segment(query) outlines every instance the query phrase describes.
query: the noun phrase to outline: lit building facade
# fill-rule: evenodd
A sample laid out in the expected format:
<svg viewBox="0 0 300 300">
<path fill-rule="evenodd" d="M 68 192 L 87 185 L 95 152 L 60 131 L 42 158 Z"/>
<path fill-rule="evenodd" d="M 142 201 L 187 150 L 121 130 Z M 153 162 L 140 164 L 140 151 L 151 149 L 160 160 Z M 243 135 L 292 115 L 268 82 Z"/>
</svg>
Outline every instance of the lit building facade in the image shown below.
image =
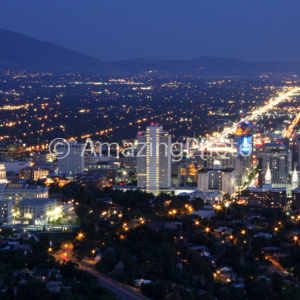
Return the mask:
<svg viewBox="0 0 300 300">
<path fill-rule="evenodd" d="M 235 185 L 235 169 L 222 169 L 220 163 L 216 160 L 212 169 L 204 168 L 198 171 L 198 189 L 203 192 L 214 191 L 220 191 L 226 194 L 232 195 L 234 191 Z"/>
<path fill-rule="evenodd" d="M 0 184 L 3 184 L 7 183 L 6 174 L 6 169 L 4 164 L 0 164 Z"/>
<path fill-rule="evenodd" d="M 57 219 L 59 217 L 60 209 L 57 209 L 56 203 L 56 199 L 54 198 L 44 198 L 42 199 L 24 199 L 19 202 L 19 206 L 20 216 L 21 218 L 30 219 L 37 221 L 37 220 L 50 222 Z"/>
<path fill-rule="evenodd" d="M 3 224 L 8 224 L 12 222 L 12 201 L 6 200 L 0 200 L 0 223 Z"/>
<path fill-rule="evenodd" d="M 19 179 L 30 180 L 34 181 L 38 181 L 40 179 L 47 179 L 47 178 L 49 174 L 49 168 L 43 168 L 35 166 L 31 167 L 27 167 L 23 169 L 20 170 L 19 175 Z"/>
<path fill-rule="evenodd" d="M 286 206 L 287 196 L 287 191 L 286 187 L 272 187 L 272 176 L 269 164 L 268 162 L 264 180 L 265 184 L 261 187 L 249 187 L 248 189 L 249 193 L 249 197 L 248 204 L 250 207 L 269 208 L 284 210 Z M 294 187 L 296 183 L 295 182 L 297 174 L 295 170 L 293 176 L 293 181 L 292 186 Z"/>
<path fill-rule="evenodd" d="M 24 199 L 40 198 L 48 198 L 49 196 L 49 190 L 47 186 L 28 185 L 26 184 L 5 184 L 0 187 L 0 199 L 2 200 L 6 200 L 11 201 L 12 205 L 13 213 L 17 215 L 18 216 L 20 215 L 19 206 L 19 202 Z"/>
<path fill-rule="evenodd" d="M 146 131 L 138 132 L 137 139 L 138 143 L 137 166 L 137 186 L 141 188 L 146 188 L 146 191 L 155 192 L 162 188 L 167 188 L 171 187 L 171 137 L 167 132 L 163 131 L 163 127 L 156 124 L 147 127 Z"/>
<path fill-rule="evenodd" d="M 70 179 L 71 180 L 73 179 L 75 174 L 84 172 L 84 155 L 82 155 L 83 147 L 84 149 L 84 144 L 77 143 L 76 141 L 71 141 L 70 140 L 69 145 L 65 144 L 58 144 L 57 146 L 58 152 L 62 153 L 62 156 L 65 155 L 65 157 L 60 159 L 58 159 L 57 163 L 59 172 L 65 173 L 66 178 Z"/>
<path fill-rule="evenodd" d="M 258 155 L 258 167 L 261 172 L 262 179 L 264 178 L 269 164 L 272 177 L 272 184 L 286 184 L 288 180 L 288 172 L 292 171 L 292 167 L 291 162 L 292 162 L 291 155 L 291 151 L 282 143 L 268 143 L 259 149 Z"/>
</svg>

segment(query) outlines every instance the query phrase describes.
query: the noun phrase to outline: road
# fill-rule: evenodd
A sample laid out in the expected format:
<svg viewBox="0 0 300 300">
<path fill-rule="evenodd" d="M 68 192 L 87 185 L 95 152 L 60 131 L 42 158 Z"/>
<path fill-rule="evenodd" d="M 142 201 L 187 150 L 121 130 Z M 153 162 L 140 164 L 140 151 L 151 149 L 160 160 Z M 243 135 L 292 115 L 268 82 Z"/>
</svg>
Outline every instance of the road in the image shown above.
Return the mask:
<svg viewBox="0 0 300 300">
<path fill-rule="evenodd" d="M 275 97 L 270 99 L 267 103 L 251 112 L 251 114 L 245 118 L 243 118 L 239 121 L 234 123 L 233 124 L 230 128 L 223 129 L 225 130 L 219 134 L 215 137 L 214 137 L 203 145 L 200 145 L 199 149 L 197 150 L 202 151 L 213 145 L 215 143 L 219 141 L 223 138 L 231 133 L 235 132 L 238 127 L 242 122 L 253 121 L 257 119 L 259 117 L 271 110 L 279 104 L 285 101 L 290 99 L 290 97 L 294 96 L 299 95 L 300 90 L 299 86 L 295 88 L 291 88 L 288 92 L 279 94 Z"/>
<path fill-rule="evenodd" d="M 53 254 L 57 261 L 63 259 L 67 261 L 71 260 L 77 263 L 80 269 L 92 274 L 98 279 L 98 284 L 102 287 L 107 289 L 113 293 L 120 298 L 126 300 L 146 300 L 149 299 L 135 292 L 129 288 L 117 282 L 112 280 L 106 276 L 94 270 L 89 264 L 81 262 L 77 262 L 75 258 L 72 255 L 72 248 L 70 244 L 67 244 L 64 250 L 61 250 L 54 254 Z"/>
<path fill-rule="evenodd" d="M 289 275 L 289 274 L 279 263 L 279 262 L 272 257 L 270 256 L 266 256 L 267 259 L 272 262 L 274 268 L 276 272 L 280 274 L 280 275 L 285 277 Z"/>
</svg>

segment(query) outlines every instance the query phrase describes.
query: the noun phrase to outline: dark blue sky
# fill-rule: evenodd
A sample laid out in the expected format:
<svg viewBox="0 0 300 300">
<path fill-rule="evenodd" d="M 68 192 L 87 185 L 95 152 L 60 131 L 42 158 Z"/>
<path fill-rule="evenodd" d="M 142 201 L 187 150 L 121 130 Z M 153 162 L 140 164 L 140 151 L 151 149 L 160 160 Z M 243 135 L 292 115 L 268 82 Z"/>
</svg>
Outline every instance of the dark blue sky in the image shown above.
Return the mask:
<svg viewBox="0 0 300 300">
<path fill-rule="evenodd" d="M 250 61 L 287 60 L 300 60 L 300 0 L 141 0 L 0 0 L 0 28 L 11 30 L 26 34 L 41 40 L 52 42 L 104 60 L 117 60 L 135 58 L 167 58 L 171 59 L 200 57 L 204 55 L 237 58 Z"/>
</svg>

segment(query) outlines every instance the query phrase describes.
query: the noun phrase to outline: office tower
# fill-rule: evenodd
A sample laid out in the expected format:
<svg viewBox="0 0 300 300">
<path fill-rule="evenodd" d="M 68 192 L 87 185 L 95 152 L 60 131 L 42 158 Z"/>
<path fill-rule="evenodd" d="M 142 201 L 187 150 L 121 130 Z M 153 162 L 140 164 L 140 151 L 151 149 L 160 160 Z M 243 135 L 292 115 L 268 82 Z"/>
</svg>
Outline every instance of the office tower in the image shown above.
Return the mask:
<svg viewBox="0 0 300 300">
<path fill-rule="evenodd" d="M 247 178 L 252 171 L 253 167 L 253 149 L 252 128 L 252 124 L 246 124 L 244 123 L 239 126 L 237 130 L 231 137 L 233 141 L 233 144 L 237 151 L 235 158 L 235 165 L 234 167 L 236 171 L 236 182 L 238 186 L 242 186 L 245 182 Z"/>
<path fill-rule="evenodd" d="M 258 167 L 261 172 L 262 178 L 264 177 L 266 173 L 269 166 L 272 177 L 272 184 L 286 184 L 288 180 L 288 174 L 291 169 L 291 150 L 287 149 L 285 145 L 281 143 L 268 143 L 259 149 L 258 155 Z"/>
<path fill-rule="evenodd" d="M 212 169 L 202 168 L 204 169 L 199 170 L 198 177 L 198 189 L 203 192 L 214 191 L 221 191 L 230 195 L 232 195 L 234 191 L 235 183 L 235 170 L 231 168 L 226 169 L 222 169 L 220 162 L 216 161 L 215 162 Z"/>
<path fill-rule="evenodd" d="M 82 151 L 84 147 L 84 144 L 80 144 L 75 141 L 71 141 L 70 140 L 69 145 L 65 144 L 58 144 L 58 152 L 65 154 L 66 154 L 64 158 L 58 159 L 58 170 L 63 173 L 65 173 L 65 176 L 70 179 L 74 178 L 74 175 L 78 173 L 82 173 L 84 170 L 84 156 L 82 155 Z M 68 150 L 68 146 L 69 148 L 69 154 L 67 154 Z"/>
<path fill-rule="evenodd" d="M 146 188 L 147 191 L 157 191 L 161 188 L 169 188 L 171 185 L 171 137 L 167 132 L 163 131 L 163 127 L 156 124 L 146 127 L 146 131 L 138 132 L 137 139 L 138 143 L 137 164 L 137 187 Z"/>
</svg>

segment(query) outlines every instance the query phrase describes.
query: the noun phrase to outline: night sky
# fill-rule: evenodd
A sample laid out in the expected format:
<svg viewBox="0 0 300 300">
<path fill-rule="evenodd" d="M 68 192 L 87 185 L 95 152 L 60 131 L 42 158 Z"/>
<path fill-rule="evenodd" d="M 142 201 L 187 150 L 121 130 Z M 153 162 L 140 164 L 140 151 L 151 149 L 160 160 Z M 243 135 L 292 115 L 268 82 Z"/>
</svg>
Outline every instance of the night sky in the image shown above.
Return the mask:
<svg viewBox="0 0 300 300">
<path fill-rule="evenodd" d="M 290 60 L 300 60 L 300 0 L 144 0 L 0 0 L 0 28 L 27 34 L 40 40 L 52 42 L 103 60 L 118 60 L 136 58 L 190 59 L 205 56 L 231 57 L 249 61 Z"/>
</svg>

